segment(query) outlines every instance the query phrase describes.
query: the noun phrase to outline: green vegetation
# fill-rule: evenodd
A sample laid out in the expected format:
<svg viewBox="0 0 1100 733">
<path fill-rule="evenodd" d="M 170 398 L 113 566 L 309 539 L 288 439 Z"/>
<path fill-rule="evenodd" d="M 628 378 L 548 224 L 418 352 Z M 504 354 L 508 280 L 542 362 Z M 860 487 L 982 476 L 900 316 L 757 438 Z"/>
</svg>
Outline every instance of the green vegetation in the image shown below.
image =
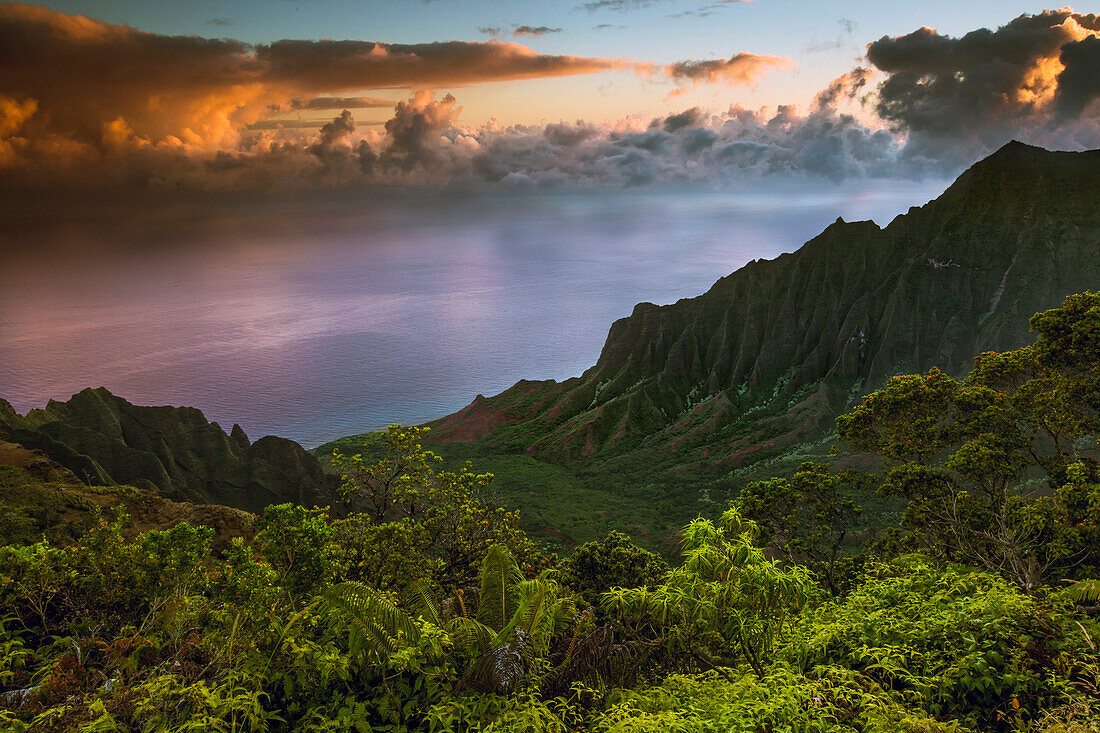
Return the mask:
<svg viewBox="0 0 1100 733">
<path fill-rule="evenodd" d="M 661 541 L 695 516 L 691 507 L 676 505 L 656 485 L 642 492 L 643 498 L 638 500 L 609 485 L 601 475 L 588 475 L 523 454 L 502 453 L 488 445 L 480 444 L 434 442 L 430 431 L 419 437 L 441 461 L 439 465 L 449 471 L 460 472 L 468 462 L 494 477 L 491 485 L 480 488 L 482 495 L 511 510 L 521 509 L 518 526 L 547 552 L 568 553 L 582 543 L 596 540 L 617 529 L 637 538 L 638 543 L 652 550 L 667 552 Z M 344 454 L 360 453 L 366 460 L 378 460 L 386 455 L 384 433 L 371 433 L 343 438 L 322 445 L 312 451 L 327 470 L 336 471 L 331 459 L 334 450 Z"/>
<path fill-rule="evenodd" d="M 273 504 L 258 515 L 179 504 L 127 486 L 90 489 L 34 453 L 3 443 L 9 465 L 0 470 L 0 517 L 7 531 L 0 558 L 0 721 L 11 731 L 591 731 L 596 732 L 701 731 L 1095 733 L 1100 730 L 1100 572 L 1100 490 L 1095 457 L 1100 428 L 1100 295 L 1085 292 L 1032 319 L 1037 343 L 1012 352 L 982 355 L 967 380 L 936 373 L 896 378 L 838 421 L 838 433 L 849 445 L 879 452 L 887 465 L 876 475 L 807 462 L 793 477 L 758 481 L 724 510 L 680 528 L 680 558 L 672 566 L 618 532 L 585 544 L 564 562 L 545 554 L 520 530 L 518 516 L 490 502 L 493 477 L 465 465 L 453 470 L 422 444 L 426 429 L 390 427 L 360 453 L 333 453 L 342 505 L 331 509 Z M 874 487 L 903 506 L 901 525 L 868 547 L 846 542 L 863 522 L 861 500 Z"/>
<path fill-rule="evenodd" d="M 1100 151 L 1055 153 L 1013 142 L 965 172 L 938 199 L 904 213 L 882 228 L 871 222 L 836 222 L 796 251 L 768 261 L 755 261 L 718 281 L 707 293 L 664 306 L 643 303 L 612 325 L 598 361 L 580 376 L 560 383 L 522 381 L 498 395 L 479 398 L 459 412 L 431 424 L 431 447 L 443 454 L 456 443 L 473 443 L 484 453 L 494 452 L 564 466 L 562 486 L 546 485 L 546 500 L 534 484 L 515 483 L 477 456 L 471 456 L 482 468 L 499 474 L 497 487 L 508 506 L 525 508 L 536 501 L 542 528 L 527 515 L 527 531 L 555 528 L 578 545 L 616 528 L 672 560 L 679 529 L 697 515 L 718 516 L 730 497 L 754 482 L 792 475 L 806 462 L 830 462 L 836 468 L 869 468 L 873 465 L 848 451 L 832 457 L 834 419 L 897 374 L 924 373 L 934 366 L 957 378 L 970 371 L 975 353 L 1018 349 L 1028 343 L 1027 315 L 1056 306 L 1067 294 L 1096 288 L 1100 278 Z M 898 503 L 872 494 L 859 495 L 864 519 L 847 537 L 864 541 L 889 524 Z M 578 486 L 586 492 L 600 491 L 610 517 L 600 518 L 599 511 L 574 510 Z"/>
</svg>

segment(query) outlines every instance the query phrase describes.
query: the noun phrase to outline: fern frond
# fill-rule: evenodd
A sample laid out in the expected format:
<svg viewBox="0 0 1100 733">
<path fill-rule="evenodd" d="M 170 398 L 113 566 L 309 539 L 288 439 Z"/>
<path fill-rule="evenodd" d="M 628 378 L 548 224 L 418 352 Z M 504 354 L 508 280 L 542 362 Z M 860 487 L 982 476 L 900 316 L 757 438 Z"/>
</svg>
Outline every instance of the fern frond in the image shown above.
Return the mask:
<svg viewBox="0 0 1100 733">
<path fill-rule="evenodd" d="M 519 566 L 506 546 L 498 544 L 490 547 L 483 561 L 480 574 L 481 586 L 477 616 L 478 620 L 496 631 L 502 630 L 514 615 L 520 600 L 518 588 L 523 579 Z"/>
<path fill-rule="evenodd" d="M 516 628 L 510 641 L 487 652 L 479 657 L 463 676 L 456 688 L 459 691 L 471 690 L 499 694 L 509 694 L 528 672 L 534 660 L 535 655 L 528 636 L 523 630 Z"/>
<path fill-rule="evenodd" d="M 520 624 L 529 636 L 536 632 L 536 627 L 545 616 L 547 601 L 547 587 L 544 581 L 535 581 L 534 593 L 528 596 L 521 612 Z"/>
<path fill-rule="evenodd" d="M 440 608 L 429 584 L 422 579 L 416 579 L 409 586 L 412 597 L 413 610 L 425 620 L 437 626 L 441 626 Z"/>
<path fill-rule="evenodd" d="M 450 620 L 446 625 L 446 630 L 451 637 L 452 642 L 457 650 L 475 650 L 481 652 L 490 650 L 495 632 L 476 620 L 460 616 Z"/>
<path fill-rule="evenodd" d="M 414 644 L 419 640 L 420 630 L 411 617 L 398 607 L 386 596 L 373 588 L 357 582 L 347 582 L 329 587 L 324 596 L 331 609 L 337 609 L 354 622 L 365 643 L 377 653 L 386 655 L 396 651 L 401 636 Z"/>
<path fill-rule="evenodd" d="M 1100 579 L 1088 579 L 1073 583 L 1067 589 L 1067 593 L 1073 601 L 1079 604 L 1087 604 L 1100 602 Z"/>
<path fill-rule="evenodd" d="M 598 681 L 604 683 L 620 684 L 630 681 L 658 645 L 640 642 L 629 642 L 625 644 L 615 644 L 612 626 L 606 623 L 571 643 L 570 652 L 562 663 L 541 679 L 540 686 L 544 694 L 552 696 L 563 694 L 575 681 Z"/>
</svg>

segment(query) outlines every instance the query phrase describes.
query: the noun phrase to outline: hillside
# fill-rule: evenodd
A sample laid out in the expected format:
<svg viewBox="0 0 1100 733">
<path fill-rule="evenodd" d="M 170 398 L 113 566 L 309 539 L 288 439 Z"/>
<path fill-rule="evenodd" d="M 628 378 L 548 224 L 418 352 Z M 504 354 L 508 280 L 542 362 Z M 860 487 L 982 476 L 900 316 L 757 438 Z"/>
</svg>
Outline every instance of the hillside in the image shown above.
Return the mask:
<svg viewBox="0 0 1100 733">
<path fill-rule="evenodd" d="M 170 501 L 153 492 L 123 485 L 89 486 L 81 482 L 72 472 L 51 460 L 44 453 L 0 440 L 0 546 L 28 544 L 45 539 L 57 545 L 70 544 L 96 525 L 99 518 L 112 519 L 124 513 L 127 517 L 123 530 L 127 537 L 133 537 L 142 532 L 165 529 L 184 522 L 196 527 L 213 528 L 212 547 L 223 550 L 234 537 L 252 538 L 254 517 L 243 511 L 223 506 Z"/>
<path fill-rule="evenodd" d="M 83 390 L 64 403 L 51 400 L 45 408 L 20 417 L 7 401 L 0 399 L 0 439 L 39 451 L 88 485 L 129 484 L 174 500 L 223 505 L 255 512 L 270 504 L 293 501 L 307 506 L 330 504 L 334 481 L 323 473 L 316 459 L 295 442 L 270 435 L 251 443 L 241 428 L 235 424 L 228 435 L 217 423 L 208 422 L 201 411 L 187 407 L 138 407 L 102 388 Z"/>
<path fill-rule="evenodd" d="M 526 455 L 573 470 L 579 482 L 651 503 L 649 517 L 635 517 L 631 524 L 658 528 L 665 513 L 689 517 L 713 494 L 701 477 L 725 492 L 757 462 L 807 450 L 806 445 L 828 438 L 836 415 L 895 374 L 921 372 L 935 365 L 955 375 L 967 372 L 974 353 L 1015 348 L 1028 342 L 1027 317 L 1034 312 L 1058 305 L 1067 294 L 1100 287 L 1100 152 L 1052 152 L 1014 142 L 969 169 L 940 197 L 899 217 L 882 229 L 873 222 L 836 222 L 797 251 L 769 261 L 755 261 L 717 282 L 706 294 L 663 307 L 644 302 L 612 326 L 598 362 L 581 376 L 561 383 L 521 381 L 500 395 L 478 398 L 462 411 L 431 424 L 435 443 L 477 444 L 480 452 Z M 503 494 L 522 496 L 525 487 L 502 487 Z"/>
</svg>

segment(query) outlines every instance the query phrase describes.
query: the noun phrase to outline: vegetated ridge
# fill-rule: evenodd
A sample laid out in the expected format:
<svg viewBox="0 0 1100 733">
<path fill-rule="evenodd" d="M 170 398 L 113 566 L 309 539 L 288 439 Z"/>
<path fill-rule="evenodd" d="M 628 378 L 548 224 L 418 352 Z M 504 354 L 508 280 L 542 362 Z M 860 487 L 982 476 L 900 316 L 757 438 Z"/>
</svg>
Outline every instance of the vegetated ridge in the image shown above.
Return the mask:
<svg viewBox="0 0 1100 733">
<path fill-rule="evenodd" d="M 83 390 L 66 402 L 50 401 L 45 408 L 19 416 L 10 404 L 0 398 L 0 439 L 38 450 L 88 485 L 125 484 L 152 491 L 168 499 L 206 504 L 219 504 L 255 512 L 270 504 L 291 501 L 309 506 L 333 502 L 335 479 L 324 474 L 317 460 L 294 441 L 269 435 L 252 443 L 237 424 L 228 435 L 217 423 L 208 422 L 200 410 L 188 407 L 154 407 L 136 406 L 102 388 Z"/>
<path fill-rule="evenodd" d="M 655 482 L 671 488 L 705 475 L 729 478 L 735 471 L 831 435 L 834 417 L 895 374 L 921 372 L 935 365 L 954 375 L 968 372 L 974 353 L 1018 347 L 1028 342 L 1027 316 L 1060 303 L 1067 294 L 1100 287 L 1100 151 L 1055 153 L 1013 141 L 963 174 L 936 200 L 897 217 L 884 229 L 871 222 L 835 222 L 793 254 L 752 262 L 717 282 L 706 294 L 662 307 L 644 302 L 612 326 L 598 362 L 579 377 L 563 381 L 522 381 L 495 397 L 479 396 L 465 409 L 431 424 L 433 441 L 472 443 L 568 466 L 604 485 Z"/>
<path fill-rule="evenodd" d="M 123 531 L 129 539 L 145 531 L 167 529 L 183 522 L 198 527 L 209 527 L 213 530 L 212 547 L 222 550 L 236 537 L 252 538 L 254 516 L 238 509 L 214 504 L 198 504 L 168 500 L 155 492 L 124 485 L 87 486 L 66 468 L 48 458 L 43 452 L 0 440 L 0 535 L 5 545 L 30 544 L 44 539 L 58 545 L 70 544 L 96 525 L 104 516 L 124 513 L 127 517 Z"/>
</svg>

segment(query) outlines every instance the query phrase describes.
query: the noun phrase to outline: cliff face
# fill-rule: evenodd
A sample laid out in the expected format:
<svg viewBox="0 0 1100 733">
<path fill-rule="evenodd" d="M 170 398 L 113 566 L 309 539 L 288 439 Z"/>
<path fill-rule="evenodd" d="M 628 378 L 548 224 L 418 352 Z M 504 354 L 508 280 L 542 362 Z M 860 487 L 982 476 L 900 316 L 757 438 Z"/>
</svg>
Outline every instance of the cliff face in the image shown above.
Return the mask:
<svg viewBox="0 0 1100 733">
<path fill-rule="evenodd" d="M 554 461 L 629 465 L 631 454 L 676 455 L 678 463 L 729 471 L 761 451 L 819 437 L 831 430 L 834 417 L 894 374 L 924 371 L 935 365 L 955 374 L 966 372 L 973 356 L 985 350 L 1006 350 L 1028 343 L 1027 320 L 1034 312 L 1056 306 L 1067 294 L 1100 287 L 1100 151 L 1061 154 L 1013 142 L 966 172 L 939 198 L 896 218 L 885 230 L 872 222 L 835 223 L 794 253 L 749 264 L 717 282 L 705 295 L 661 307 L 646 303 L 613 324 L 598 362 L 580 377 L 564 382 L 523 382 L 437 423 L 434 438 L 446 441 L 480 437 L 511 450 L 520 449 Z M 465 415 L 480 421 L 474 430 L 465 424 Z"/>
<path fill-rule="evenodd" d="M 25 416 L 18 416 L 9 404 L 0 399 L 0 437 L 42 452 L 86 483 L 101 485 L 125 484 L 152 490 L 169 499 L 207 504 L 220 504 L 256 512 L 269 504 L 291 501 L 307 505 L 332 503 L 333 481 L 324 475 L 317 460 L 294 441 L 268 436 L 252 444 L 236 424 L 229 435 L 195 408 L 136 406 L 102 388 L 84 390 L 65 402 L 50 401 L 44 410 L 32 410 Z"/>
</svg>

